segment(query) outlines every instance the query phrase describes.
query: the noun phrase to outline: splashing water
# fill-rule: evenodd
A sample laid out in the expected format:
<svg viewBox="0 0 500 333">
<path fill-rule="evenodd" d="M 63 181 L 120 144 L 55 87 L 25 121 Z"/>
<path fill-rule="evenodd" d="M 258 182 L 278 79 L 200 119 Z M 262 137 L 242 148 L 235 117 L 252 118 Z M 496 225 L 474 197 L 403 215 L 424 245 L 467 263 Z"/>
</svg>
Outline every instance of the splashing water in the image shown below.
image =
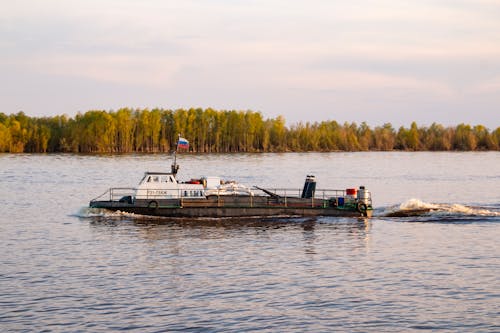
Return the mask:
<svg viewBox="0 0 500 333">
<path fill-rule="evenodd" d="M 467 216 L 500 216 L 500 212 L 496 212 L 482 207 L 475 207 L 467 206 L 459 204 L 442 204 L 438 206 L 438 213 L 451 214 L 455 214 Z"/>
<path fill-rule="evenodd" d="M 383 215 L 390 217 L 402 217 L 426 215 L 441 216 L 457 215 L 464 216 L 475 216 L 496 217 L 500 216 L 500 212 L 488 209 L 484 207 L 479 207 L 467 206 L 459 204 L 447 204 L 429 203 L 413 198 L 404 202 L 398 206 L 392 206 L 385 210 Z"/>
<path fill-rule="evenodd" d="M 427 209 L 431 210 L 435 209 L 439 209 L 439 205 L 424 202 L 418 199 L 410 199 L 403 203 L 399 205 L 399 210 L 418 210 Z"/>
<path fill-rule="evenodd" d="M 113 211 L 105 209 L 99 208 L 82 207 L 78 212 L 72 215 L 73 216 L 81 218 L 93 218 L 97 217 L 112 218 L 133 217 L 137 215 L 136 214 L 118 211 Z"/>
</svg>

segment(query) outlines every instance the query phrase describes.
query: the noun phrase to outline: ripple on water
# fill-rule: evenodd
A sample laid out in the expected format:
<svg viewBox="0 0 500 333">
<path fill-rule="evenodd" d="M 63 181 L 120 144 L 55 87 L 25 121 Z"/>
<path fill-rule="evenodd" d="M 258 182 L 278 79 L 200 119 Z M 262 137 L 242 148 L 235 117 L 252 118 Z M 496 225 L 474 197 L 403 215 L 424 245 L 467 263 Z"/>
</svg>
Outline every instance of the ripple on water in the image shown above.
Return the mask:
<svg viewBox="0 0 500 333">
<path fill-rule="evenodd" d="M 44 155 L 0 156 L 0 202 L 2 209 L 0 229 L 0 325 L 4 331 L 125 331 L 150 332 L 173 331 L 303 331 L 395 332 L 428 330 L 497 332 L 499 328 L 500 301 L 498 241 L 500 234 L 498 212 L 498 175 L 499 155 L 363 153 L 359 154 L 274 154 L 205 156 L 184 156 L 183 172 L 201 165 L 205 174 L 216 174 L 220 170 L 251 185 L 302 183 L 305 166 L 313 170 L 319 180 L 347 188 L 362 181 L 374 192 L 377 209 L 375 218 L 368 220 L 326 218 L 237 221 L 175 221 L 80 210 L 91 199 L 113 185 L 133 186 L 144 170 L 163 170 L 165 165 L 165 156 L 100 156 Z M 421 198 L 420 205 L 433 205 L 438 211 L 417 216 L 389 217 L 384 214 L 392 207 L 400 208 L 412 197 Z M 372 172 L 361 180 L 357 176 L 369 165 Z M 347 175 L 340 175 L 339 170 L 351 170 Z"/>
</svg>

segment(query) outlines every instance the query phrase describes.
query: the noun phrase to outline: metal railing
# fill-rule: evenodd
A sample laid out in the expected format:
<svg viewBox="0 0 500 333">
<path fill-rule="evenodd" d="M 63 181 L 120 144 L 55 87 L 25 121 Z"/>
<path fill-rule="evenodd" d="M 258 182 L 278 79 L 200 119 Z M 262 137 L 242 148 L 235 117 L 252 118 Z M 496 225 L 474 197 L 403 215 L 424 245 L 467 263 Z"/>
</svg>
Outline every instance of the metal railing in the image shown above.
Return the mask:
<svg viewBox="0 0 500 333">
<path fill-rule="evenodd" d="M 97 201 L 102 200 L 106 198 L 110 201 L 116 201 L 120 199 L 125 196 L 133 196 L 135 193 L 136 189 L 134 188 L 109 188 L 109 189 L 104 192 L 104 193 L 93 199 L 90 201 Z"/>
<path fill-rule="evenodd" d="M 118 201 L 124 197 L 130 196 L 135 199 L 155 200 L 164 199 L 180 199 L 182 203 L 182 199 L 206 199 L 204 195 L 195 196 L 185 195 L 185 189 L 147 189 L 145 194 L 141 195 L 137 195 L 137 188 L 110 188 L 102 194 L 90 201 L 108 200 L 111 201 Z M 275 205 L 287 207 L 290 204 L 297 204 L 296 199 L 301 198 L 302 189 L 278 188 L 268 188 L 264 189 L 255 187 L 251 189 L 253 194 L 248 196 L 250 205 L 253 206 L 253 197 L 262 196 L 267 197 L 271 200 L 276 199 Z M 320 189 L 316 189 L 310 199 L 310 205 L 314 207 L 323 206 L 327 204 L 328 200 L 340 198 L 344 198 L 345 205 L 354 204 L 357 200 L 356 196 L 351 196 L 347 195 L 345 190 Z M 217 192 L 215 191 L 210 194 L 218 196 L 218 202 L 225 197 L 230 196 L 223 191 Z M 371 206 L 372 202 L 371 197 L 371 193 L 367 191 L 366 205 Z"/>
<path fill-rule="evenodd" d="M 334 197 L 346 197 L 346 190 L 322 189 L 316 189 L 313 193 L 313 197 L 316 199 L 328 199 Z M 303 188 L 298 189 L 284 188 L 266 188 L 265 190 L 283 198 L 288 197 L 295 197 L 300 198 L 302 194 Z M 263 189 L 255 187 L 251 189 L 254 191 L 254 195 L 268 195 Z"/>
</svg>

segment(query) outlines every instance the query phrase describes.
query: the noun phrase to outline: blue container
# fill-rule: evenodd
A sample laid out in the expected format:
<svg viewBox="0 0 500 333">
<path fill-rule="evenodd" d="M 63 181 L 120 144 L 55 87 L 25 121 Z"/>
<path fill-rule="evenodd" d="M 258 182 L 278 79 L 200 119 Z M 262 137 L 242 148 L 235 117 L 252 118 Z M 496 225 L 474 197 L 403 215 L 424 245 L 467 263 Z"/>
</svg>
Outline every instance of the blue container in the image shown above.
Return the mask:
<svg viewBox="0 0 500 333">
<path fill-rule="evenodd" d="M 336 202 L 338 202 L 338 206 L 344 206 L 344 197 L 338 197 L 338 201 Z"/>
</svg>

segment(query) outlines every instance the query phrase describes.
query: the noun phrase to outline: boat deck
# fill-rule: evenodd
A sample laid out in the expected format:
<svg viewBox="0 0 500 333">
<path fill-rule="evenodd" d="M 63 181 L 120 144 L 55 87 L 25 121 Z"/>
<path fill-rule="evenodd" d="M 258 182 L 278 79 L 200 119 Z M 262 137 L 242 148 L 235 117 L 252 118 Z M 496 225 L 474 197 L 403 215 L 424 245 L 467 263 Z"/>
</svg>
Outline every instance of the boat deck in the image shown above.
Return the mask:
<svg viewBox="0 0 500 333">
<path fill-rule="evenodd" d="M 132 188 L 111 188 L 101 196 L 91 201 L 90 207 L 105 208 L 147 215 L 192 217 L 205 216 L 213 217 L 230 216 L 298 215 L 311 216 L 323 215 L 338 216 L 371 216 L 371 204 L 362 206 L 352 197 L 347 196 L 343 190 L 316 190 L 313 198 L 303 198 L 288 195 L 294 193 L 300 195 L 300 190 L 280 189 L 266 190 L 256 189 L 253 195 L 210 195 L 206 197 L 186 197 L 168 198 L 154 194 L 134 198 Z M 159 193 L 152 189 L 151 193 Z M 102 200 L 105 196 L 109 200 Z"/>
</svg>

